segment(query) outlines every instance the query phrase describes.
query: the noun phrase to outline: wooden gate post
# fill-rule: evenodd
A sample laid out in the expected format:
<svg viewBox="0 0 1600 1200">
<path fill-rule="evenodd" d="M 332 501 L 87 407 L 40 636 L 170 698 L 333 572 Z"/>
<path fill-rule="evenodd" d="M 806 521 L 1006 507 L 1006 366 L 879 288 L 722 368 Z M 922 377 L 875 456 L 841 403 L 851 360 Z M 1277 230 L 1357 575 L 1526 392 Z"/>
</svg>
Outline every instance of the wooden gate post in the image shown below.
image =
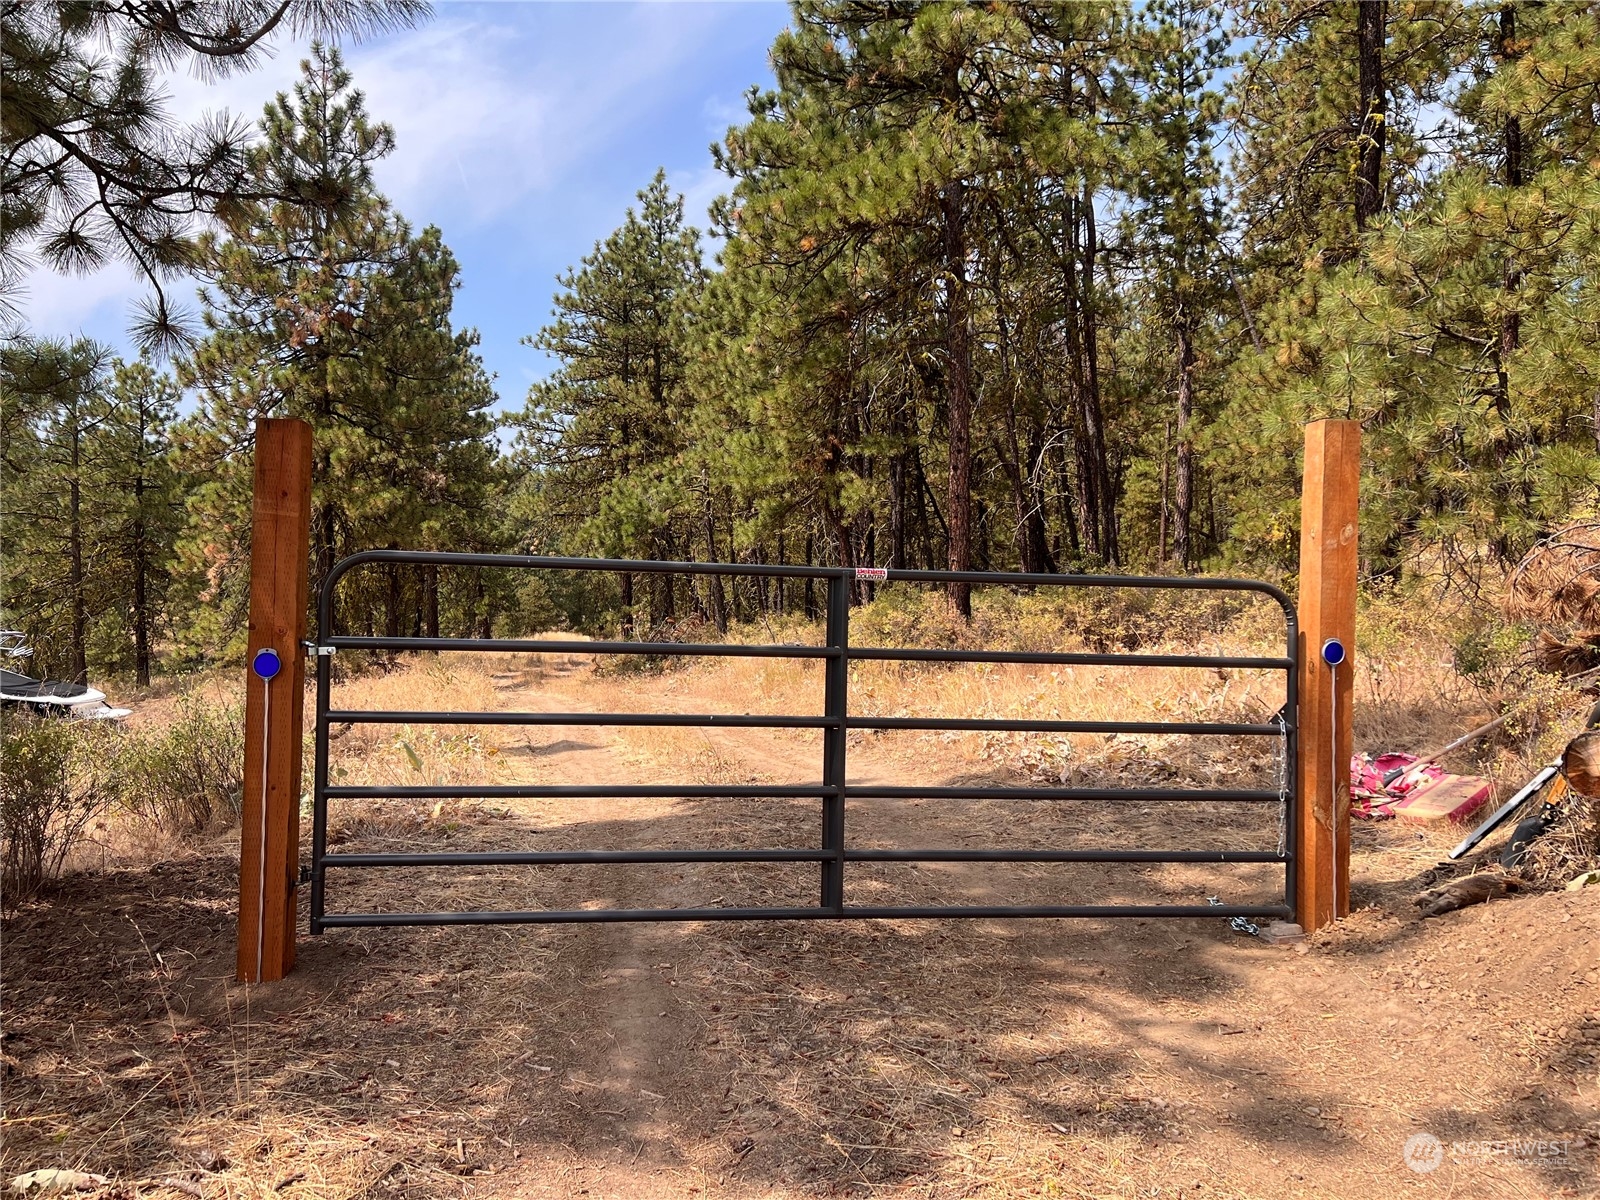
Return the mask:
<svg viewBox="0 0 1600 1200">
<path fill-rule="evenodd" d="M 251 561 L 237 961 L 237 979 L 248 983 L 282 979 L 294 966 L 304 679 L 303 639 L 306 631 L 312 452 L 312 428 L 301 420 L 264 418 L 257 420 Z"/>
<path fill-rule="evenodd" d="M 1360 468 L 1360 422 L 1353 420 L 1318 420 L 1307 425 L 1305 437 L 1299 588 L 1300 650 L 1299 687 L 1296 920 L 1309 933 L 1349 913 L 1349 764 L 1352 751 L 1351 723 L 1358 551 L 1358 503 Z M 1330 665 L 1337 652 L 1323 653 L 1330 638 L 1342 646 L 1342 663 Z"/>
</svg>

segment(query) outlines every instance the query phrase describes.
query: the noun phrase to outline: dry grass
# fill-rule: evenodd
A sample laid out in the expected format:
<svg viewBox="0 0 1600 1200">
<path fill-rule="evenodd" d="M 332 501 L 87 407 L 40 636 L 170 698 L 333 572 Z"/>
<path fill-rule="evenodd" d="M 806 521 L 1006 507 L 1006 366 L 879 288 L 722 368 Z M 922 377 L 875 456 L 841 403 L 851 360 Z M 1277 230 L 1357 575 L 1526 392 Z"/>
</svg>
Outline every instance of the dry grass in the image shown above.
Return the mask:
<svg viewBox="0 0 1600 1200">
<path fill-rule="evenodd" d="M 385 785 L 440 786 L 493 783 L 506 777 L 499 741 L 502 731 L 493 727 L 355 723 L 330 730 L 329 782 L 341 786 Z M 492 711 L 501 707 L 493 679 L 474 655 L 422 656 L 398 670 L 337 681 L 332 687 L 331 706 L 336 709 L 391 711 Z M 379 798 L 339 804 L 330 811 L 329 842 L 336 845 L 359 835 L 402 836 L 432 822 L 447 830 L 487 818 L 504 817 L 504 811 L 466 800 L 448 800 L 420 809 L 415 802 Z M 303 773 L 308 790 L 312 767 L 308 736 Z"/>
<path fill-rule="evenodd" d="M 1571 795 L 1565 808 L 1550 825 L 1547 831 L 1531 844 L 1525 860 L 1517 869 L 1518 875 L 1539 885 L 1559 887 L 1600 864 L 1600 802 L 1586 797 Z"/>
<path fill-rule="evenodd" d="M 1506 608 L 1515 617 L 1542 623 L 1575 624 L 1591 630 L 1600 630 L 1600 520 L 1590 519 L 1570 523 L 1539 543 L 1518 564 L 1508 580 Z"/>
</svg>

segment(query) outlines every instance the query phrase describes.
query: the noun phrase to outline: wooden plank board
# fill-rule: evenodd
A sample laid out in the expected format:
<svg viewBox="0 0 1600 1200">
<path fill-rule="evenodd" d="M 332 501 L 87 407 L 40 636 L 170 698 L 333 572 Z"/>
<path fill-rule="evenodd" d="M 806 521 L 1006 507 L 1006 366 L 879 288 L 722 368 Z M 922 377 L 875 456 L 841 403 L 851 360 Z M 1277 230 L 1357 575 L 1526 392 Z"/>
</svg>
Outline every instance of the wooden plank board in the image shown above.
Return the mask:
<svg viewBox="0 0 1600 1200">
<path fill-rule="evenodd" d="M 1358 562 L 1358 506 L 1360 467 L 1360 422 L 1351 420 L 1318 420 L 1306 428 L 1299 585 L 1300 646 L 1299 697 L 1297 876 L 1295 904 L 1298 922 L 1308 933 L 1349 912 L 1349 824 L 1352 678 L 1355 659 L 1355 609 Z M 1323 662 L 1322 647 L 1332 637 L 1345 646 L 1346 662 L 1335 670 Z"/>
<path fill-rule="evenodd" d="M 305 664 L 301 644 L 306 632 L 312 448 L 311 426 L 301 420 L 264 418 L 257 421 L 249 622 L 246 660 L 245 759 L 241 833 L 237 976 L 242 981 L 257 982 L 281 979 L 294 966 L 296 922 L 295 881 L 298 874 L 298 835 Z M 274 648 L 282 664 L 280 673 L 268 684 L 249 668 L 258 650 Z"/>
</svg>

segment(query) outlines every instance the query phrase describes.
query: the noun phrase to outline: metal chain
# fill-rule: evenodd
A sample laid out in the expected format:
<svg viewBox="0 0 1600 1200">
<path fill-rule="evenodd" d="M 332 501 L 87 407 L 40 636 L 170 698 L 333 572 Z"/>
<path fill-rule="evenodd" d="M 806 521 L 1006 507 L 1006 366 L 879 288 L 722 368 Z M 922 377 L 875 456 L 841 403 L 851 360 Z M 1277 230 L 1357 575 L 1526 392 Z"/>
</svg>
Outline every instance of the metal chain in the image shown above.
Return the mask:
<svg viewBox="0 0 1600 1200">
<path fill-rule="evenodd" d="M 1258 936 L 1260 927 L 1243 916 L 1235 916 L 1229 919 L 1229 925 L 1234 931 L 1252 936 Z M 1206 898 L 1208 903 L 1213 906 L 1222 906 L 1221 897 L 1213 895 Z"/>
</svg>

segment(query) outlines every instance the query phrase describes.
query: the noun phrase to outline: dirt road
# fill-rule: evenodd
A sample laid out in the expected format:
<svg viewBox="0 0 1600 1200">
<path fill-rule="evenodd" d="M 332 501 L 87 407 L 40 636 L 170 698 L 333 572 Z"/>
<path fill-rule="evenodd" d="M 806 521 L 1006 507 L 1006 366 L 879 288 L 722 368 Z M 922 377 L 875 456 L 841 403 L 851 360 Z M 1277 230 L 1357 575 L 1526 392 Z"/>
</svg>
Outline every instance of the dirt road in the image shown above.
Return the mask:
<svg viewBox="0 0 1600 1200">
<path fill-rule="evenodd" d="M 127 1195 L 600 1197 L 717 1196 L 1550 1196 L 1600 1193 L 1600 889 L 1501 902 L 1422 923 L 1407 901 L 1426 865 L 1400 830 L 1363 828 L 1356 858 L 1357 914 L 1300 950 L 1267 947 L 1214 921 L 735 923 L 338 931 L 302 943 L 299 971 L 282 985 L 247 991 L 230 983 L 233 877 L 222 853 L 146 871 L 84 877 L 6 926 L 6 1170 L 67 1165 L 112 1176 Z M 815 865 L 604 867 L 370 874 L 330 888 L 331 908 L 660 906 L 813 902 Z M 441 815 L 414 832 L 348 844 L 558 848 L 815 844 L 816 804 L 715 801 L 528 802 Z M 793 781 L 816 777 L 817 748 L 802 735 L 751 730 L 689 740 L 638 730 L 569 727 L 532 734 L 500 729 L 504 777 L 548 782 Z M 1191 869 L 1004 872 L 955 864 L 858 873 L 851 898 L 1014 900 L 1079 888 L 1086 894 L 1188 896 L 1215 883 Z M 952 812 L 904 801 L 851 811 L 855 844 L 962 845 L 969 839 L 1125 836 L 985 804 Z M 577 661 L 540 678 L 508 672 L 500 681 L 504 708 L 587 711 L 587 667 Z M 893 746 L 853 745 L 853 774 L 893 782 L 923 776 L 936 743 Z M 1417 1134 L 1439 1138 L 1443 1161 L 1432 1167 L 1424 1137 L 1408 1166 L 1403 1147 Z M 1267 882 L 1248 874 L 1228 884 L 1244 895 Z M 688 687 L 671 704 L 707 704 Z"/>
</svg>

